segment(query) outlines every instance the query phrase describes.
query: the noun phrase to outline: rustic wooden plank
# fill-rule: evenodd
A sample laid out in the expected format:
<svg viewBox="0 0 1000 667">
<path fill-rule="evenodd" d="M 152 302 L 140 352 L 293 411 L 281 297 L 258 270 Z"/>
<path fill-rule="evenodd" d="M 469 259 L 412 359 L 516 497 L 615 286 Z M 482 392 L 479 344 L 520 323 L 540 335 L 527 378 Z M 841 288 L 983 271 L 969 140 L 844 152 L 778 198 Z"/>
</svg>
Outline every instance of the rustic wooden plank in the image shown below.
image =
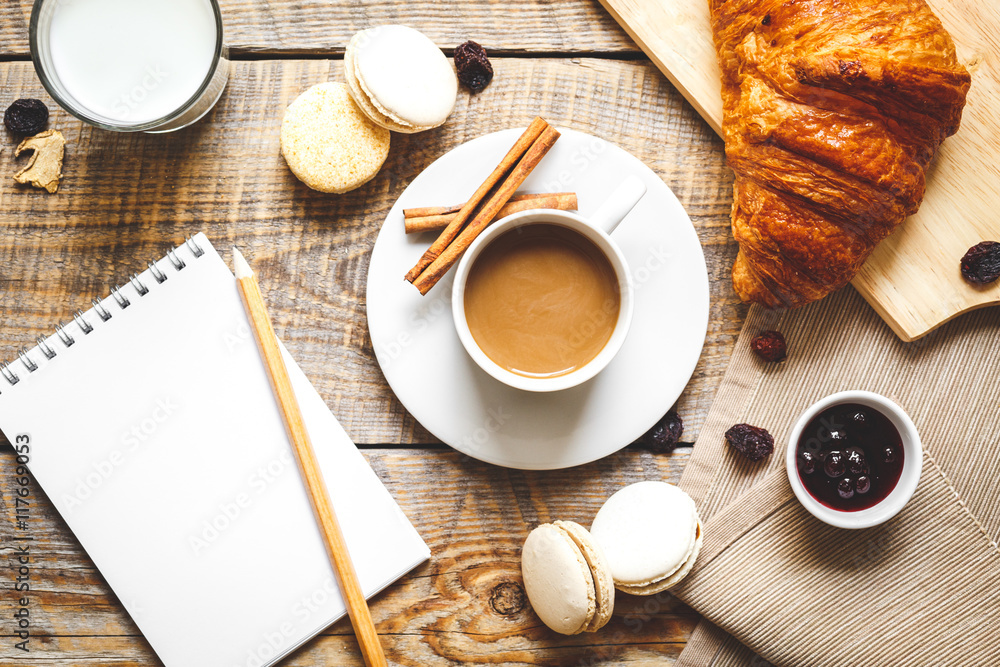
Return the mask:
<svg viewBox="0 0 1000 667">
<path fill-rule="evenodd" d="M 402 23 L 421 30 L 443 48 L 450 49 L 469 39 L 477 40 L 489 49 L 507 53 L 547 52 L 639 54 L 638 48 L 596 0 L 552 2 L 545 0 L 484 0 L 457 3 L 438 0 L 368 0 L 364 2 L 332 3 L 321 0 L 300 0 L 294 3 L 275 0 L 221 0 L 227 43 L 236 57 L 267 55 L 341 54 L 351 36 L 359 30 L 387 23 Z M 0 57 L 28 56 L 28 27 L 33 0 L 18 0 L 0 5 Z"/>
<path fill-rule="evenodd" d="M 392 664 L 427 667 L 463 664 L 539 665 L 615 664 L 668 665 L 678 654 L 697 621 L 696 613 L 666 594 L 646 599 L 619 594 L 613 621 L 598 633 L 566 638 L 547 630 L 524 602 L 519 565 L 520 548 L 528 532 L 537 524 L 561 518 L 588 524 L 604 500 L 622 485 L 646 479 L 677 481 L 691 450 L 684 448 L 664 457 L 630 449 L 585 467 L 553 472 L 512 471 L 484 464 L 449 450 L 367 450 L 364 454 L 431 548 L 432 560 L 374 599 L 372 612 Z M 0 452 L 0 544 L 4 559 L 12 564 L 14 537 L 30 537 L 34 559 L 30 566 L 31 664 L 143 666 L 160 664 L 96 569 L 32 479 L 30 486 L 31 512 L 27 530 L 16 527 L 13 495 L 14 451 L 4 442 Z M 296 667 L 363 664 L 348 622 L 337 623 L 284 664 Z M 26 659 L 14 646 L 15 623 L 7 612 L 0 621 L 0 664 Z M 12 610 L 18 598 L 12 588 L 16 568 L 0 569 L 0 606 Z"/>
<path fill-rule="evenodd" d="M 694 441 L 720 380 L 745 312 L 732 291 L 729 274 L 736 247 L 729 234 L 730 178 L 719 139 L 649 63 L 588 59 L 514 59 L 497 59 L 495 81 L 482 95 L 461 97 L 453 118 L 441 129 L 414 135 L 395 135 L 388 161 L 377 179 L 347 196 L 325 195 L 308 190 L 291 175 L 279 154 L 279 128 L 284 107 L 311 83 L 340 78 L 340 61 L 257 61 L 236 63 L 228 91 L 208 118 L 192 128 L 170 135 L 114 134 L 87 127 L 54 107 L 51 126 L 63 131 L 68 141 L 62 186 L 56 195 L 17 186 L 9 177 L 17 169 L 8 137 L 0 162 L 0 359 L 12 358 L 17 348 L 71 317 L 71 313 L 186 236 L 202 230 L 220 247 L 237 242 L 258 268 L 278 333 L 357 443 L 425 443 L 434 441 L 393 397 L 375 361 L 365 319 L 365 286 L 370 249 L 393 200 L 422 169 L 453 146 L 490 131 L 526 124 L 537 113 L 556 124 L 594 133 L 624 147 L 651 166 L 672 188 L 691 215 L 705 250 L 712 291 L 710 324 L 704 354 L 678 408 L 687 421 L 686 441 Z M 0 64 L 0 87 L 7 97 L 37 96 L 47 100 L 28 63 Z"/>
</svg>

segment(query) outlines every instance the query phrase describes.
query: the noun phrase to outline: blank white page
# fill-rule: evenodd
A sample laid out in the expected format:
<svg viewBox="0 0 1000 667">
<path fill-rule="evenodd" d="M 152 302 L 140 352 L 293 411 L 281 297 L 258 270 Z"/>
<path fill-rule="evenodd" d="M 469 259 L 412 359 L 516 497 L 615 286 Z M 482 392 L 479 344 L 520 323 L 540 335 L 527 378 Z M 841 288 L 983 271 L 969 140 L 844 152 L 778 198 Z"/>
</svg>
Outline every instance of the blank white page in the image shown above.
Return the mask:
<svg viewBox="0 0 1000 667">
<path fill-rule="evenodd" d="M 232 274 L 203 234 L 193 239 L 205 252 L 200 258 L 185 244 L 175 254 L 187 266 L 178 271 L 167 258 L 155 263 L 168 278 L 160 285 L 148 270 L 139 275 L 148 295 L 127 284 L 120 291 L 131 303 L 123 310 L 112 297 L 102 302 L 113 318 L 104 323 L 93 309 L 83 315 L 95 330 L 86 335 L 75 322 L 65 328 L 75 342 L 67 348 L 55 335 L 47 340 L 58 356 L 48 361 L 37 347 L 28 353 L 39 369 L 30 373 L 21 360 L 10 364 L 20 381 L 12 386 L 0 376 L 0 427 L 11 442 L 23 434 L 31 439 L 30 469 L 166 667 L 259 667 L 270 665 L 344 615 L 345 608 Z M 427 547 L 287 351 L 284 356 L 317 457 L 365 593 L 372 596 L 430 556 Z"/>
</svg>

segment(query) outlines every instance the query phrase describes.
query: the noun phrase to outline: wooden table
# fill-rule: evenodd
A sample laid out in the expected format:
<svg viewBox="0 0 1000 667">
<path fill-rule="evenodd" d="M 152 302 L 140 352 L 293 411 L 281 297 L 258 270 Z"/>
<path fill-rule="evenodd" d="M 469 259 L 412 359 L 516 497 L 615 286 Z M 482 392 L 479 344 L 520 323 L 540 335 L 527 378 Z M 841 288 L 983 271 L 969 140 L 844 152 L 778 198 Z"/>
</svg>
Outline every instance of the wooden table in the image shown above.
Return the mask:
<svg viewBox="0 0 1000 667">
<path fill-rule="evenodd" d="M 525 125 L 534 115 L 614 141 L 649 164 L 676 193 L 694 222 L 706 255 L 712 290 L 710 326 L 704 354 L 677 408 L 686 422 L 685 441 L 694 441 L 718 386 L 745 313 L 730 286 L 729 270 L 737 248 L 729 233 L 731 182 L 720 141 L 595 0 L 471 0 L 466 2 L 375 0 L 352 2 L 225 0 L 221 2 L 234 61 L 229 87 L 213 112 L 193 128 L 165 136 L 114 134 L 93 129 L 66 115 L 45 95 L 29 61 L 27 35 L 31 1 L 19 0 L 0 7 L 0 107 L 20 97 L 41 97 L 53 111 L 51 124 L 68 139 L 62 186 L 55 196 L 14 185 L 13 137 L 0 140 L 0 359 L 7 359 L 135 270 L 190 234 L 203 230 L 220 248 L 237 242 L 258 270 L 280 336 L 430 546 L 434 559 L 373 600 L 372 610 L 391 663 L 419 666 L 480 663 L 518 665 L 670 664 L 678 655 L 699 617 L 675 600 L 620 597 L 613 621 L 599 633 L 564 638 L 548 631 L 526 605 L 520 581 L 519 549 L 529 529 L 558 517 L 588 524 L 603 500 L 622 485 L 644 479 L 678 480 L 690 448 L 658 456 L 634 447 L 582 468 L 536 474 L 483 465 L 438 443 L 396 401 L 376 363 L 365 320 L 365 287 L 369 254 L 387 211 L 406 185 L 433 160 L 460 143 L 494 130 Z M 440 129 L 412 136 L 394 135 L 390 157 L 377 179 L 347 196 L 316 194 L 294 179 L 279 154 L 278 133 L 284 107 L 310 84 L 341 78 L 343 48 L 354 31 L 390 21 L 416 26 L 447 50 L 470 38 L 488 47 L 497 73 L 492 85 L 476 97 L 462 93 L 453 117 Z M 44 495 L 33 508 L 31 528 L 39 555 L 32 568 L 30 654 L 15 650 L 14 620 L 5 610 L 0 621 L 0 665 L 158 665 L 154 654 Z M 0 575 L 0 610 L 13 608 L 13 451 L 4 439 L 0 452 L 0 546 L 9 565 Z M 284 663 L 291 666 L 362 664 L 350 626 L 340 621 Z"/>
</svg>

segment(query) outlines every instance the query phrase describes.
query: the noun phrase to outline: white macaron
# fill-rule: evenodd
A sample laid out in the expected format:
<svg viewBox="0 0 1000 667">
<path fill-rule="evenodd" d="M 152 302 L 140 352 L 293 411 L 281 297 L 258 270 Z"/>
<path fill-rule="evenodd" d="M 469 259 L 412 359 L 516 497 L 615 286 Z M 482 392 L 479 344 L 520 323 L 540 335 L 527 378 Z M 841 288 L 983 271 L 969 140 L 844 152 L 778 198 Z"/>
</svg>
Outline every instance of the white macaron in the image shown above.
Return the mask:
<svg viewBox="0 0 1000 667">
<path fill-rule="evenodd" d="M 540 525 L 528 535 L 522 551 L 522 574 L 526 593 L 534 611 L 545 624 L 554 631 L 568 635 L 597 631 L 609 621 L 613 613 L 615 590 L 610 568 L 601 550 L 584 527 L 572 522 L 557 521 L 551 524 Z"/>
<path fill-rule="evenodd" d="M 360 108 L 375 123 L 389 130 L 405 133 L 413 133 L 433 128 L 443 124 L 453 110 L 457 99 L 458 81 L 453 66 L 441 50 L 427 37 L 415 29 L 400 25 L 386 25 L 358 32 L 349 42 L 345 52 L 344 72 L 352 96 Z"/>
<path fill-rule="evenodd" d="M 602 549 L 610 566 L 616 587 L 623 592 L 639 595 L 653 595 L 678 584 L 692 569 L 701 546 L 702 536 L 695 504 L 689 495 L 676 486 L 664 482 L 648 481 L 631 485 L 620 490 L 610 497 L 599 511 L 592 524 L 591 534 Z"/>
</svg>

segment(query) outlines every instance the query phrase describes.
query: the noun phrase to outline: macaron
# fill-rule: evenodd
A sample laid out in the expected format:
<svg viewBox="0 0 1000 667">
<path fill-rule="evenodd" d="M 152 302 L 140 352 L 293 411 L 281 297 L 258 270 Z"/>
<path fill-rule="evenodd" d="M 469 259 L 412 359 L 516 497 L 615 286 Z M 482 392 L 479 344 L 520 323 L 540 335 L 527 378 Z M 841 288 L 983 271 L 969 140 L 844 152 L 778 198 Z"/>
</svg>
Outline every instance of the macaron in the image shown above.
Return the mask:
<svg viewBox="0 0 1000 667">
<path fill-rule="evenodd" d="M 602 551 L 584 527 L 573 522 L 557 521 L 551 524 L 540 525 L 529 534 L 522 550 L 522 574 L 526 593 L 533 609 L 546 626 L 557 632 L 567 635 L 596 631 L 608 623 L 613 613 L 615 592 L 612 574 Z"/>
<path fill-rule="evenodd" d="M 344 84 L 331 82 L 316 85 L 303 92 L 286 110 L 280 134 L 281 151 L 291 171 L 310 188 L 327 193 L 343 193 L 357 188 L 369 181 L 377 174 L 388 156 L 391 132 L 371 122 L 356 105 Z"/>
<path fill-rule="evenodd" d="M 345 52 L 344 71 L 349 90 L 356 103 L 373 122 L 389 130 L 405 133 L 415 133 L 442 125 L 453 110 L 457 99 L 458 81 L 451 63 L 440 49 L 427 37 L 415 29 L 400 25 L 386 25 L 358 32 L 349 42 Z"/>
<path fill-rule="evenodd" d="M 693 569 L 702 541 L 702 533 L 695 504 L 689 495 L 676 486 L 663 482 L 649 481 L 626 486 L 610 497 L 596 515 L 590 531 L 593 538 L 601 547 L 609 564 L 616 588 L 623 592 L 639 595 L 653 595 L 676 585 Z"/>
<path fill-rule="evenodd" d="M 669 589 L 677 585 L 689 574 L 695 563 L 702 544 L 702 531 L 700 521 L 697 527 L 697 535 L 695 544 L 688 558 L 682 566 L 671 575 L 662 580 L 653 582 L 644 586 L 617 585 L 618 589 L 626 593 L 640 596 L 653 595 Z"/>
</svg>

